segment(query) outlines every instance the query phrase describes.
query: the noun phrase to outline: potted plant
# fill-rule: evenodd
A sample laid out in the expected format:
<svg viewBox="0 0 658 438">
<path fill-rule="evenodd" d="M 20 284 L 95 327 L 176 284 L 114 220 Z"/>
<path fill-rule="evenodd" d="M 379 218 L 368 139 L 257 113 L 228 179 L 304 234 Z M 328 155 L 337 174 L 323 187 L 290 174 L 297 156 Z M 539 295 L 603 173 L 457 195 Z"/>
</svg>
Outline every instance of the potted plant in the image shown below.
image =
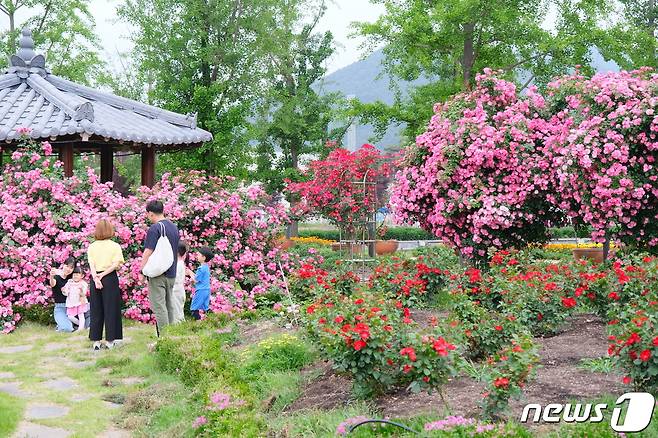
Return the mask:
<svg viewBox="0 0 658 438">
<path fill-rule="evenodd" d="M 384 240 L 384 238 L 388 232 L 388 228 L 385 224 L 385 219 L 389 209 L 383 208 L 379 211 L 384 214 L 384 218 L 383 218 L 381 223 L 378 227 L 376 231 L 377 237 L 379 238 L 375 243 L 375 251 L 377 255 L 381 255 L 392 254 L 396 252 L 399 246 L 399 242 L 396 240 Z"/>
</svg>

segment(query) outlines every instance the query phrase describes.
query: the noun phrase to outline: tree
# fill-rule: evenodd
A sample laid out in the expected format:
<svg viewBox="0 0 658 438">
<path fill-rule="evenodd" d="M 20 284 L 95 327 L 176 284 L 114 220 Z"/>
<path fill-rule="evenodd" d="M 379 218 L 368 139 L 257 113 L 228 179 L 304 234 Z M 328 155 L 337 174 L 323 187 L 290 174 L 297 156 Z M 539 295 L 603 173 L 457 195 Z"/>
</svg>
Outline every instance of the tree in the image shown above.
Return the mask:
<svg viewBox="0 0 658 438">
<path fill-rule="evenodd" d="M 104 74 L 105 64 L 98 55 L 98 38 L 94 31 L 95 23 L 88 6 L 90 0 L 0 0 L 0 16 L 7 17 L 9 24 L 7 30 L 0 31 L 0 50 L 4 56 L 0 56 L 0 67 L 4 67 L 7 58 L 16 52 L 18 39 L 21 28 L 28 26 L 32 31 L 36 47 L 46 55 L 48 68 L 55 74 L 77 82 L 91 85 L 105 82 Z M 17 22 L 17 13 L 22 10 L 29 11 L 31 15 L 22 23 Z"/>
<path fill-rule="evenodd" d="M 325 63 L 334 52 L 334 44 L 331 32 L 313 33 L 325 10 L 324 1 L 316 8 L 313 1 L 301 1 L 289 9 L 281 21 L 274 36 L 277 48 L 268 53 L 269 74 L 272 85 L 264 98 L 257 127 L 258 131 L 257 161 L 259 178 L 267 183 L 271 190 L 282 191 L 284 179 L 297 179 L 301 156 L 308 154 L 326 155 L 328 151 L 326 147 L 327 142 L 343 131 L 344 127 L 330 131 L 330 125 L 336 118 L 336 107 L 340 98 L 337 93 L 322 95 L 316 90 L 318 83 L 326 73 Z M 302 5 L 317 11 L 310 23 L 303 24 L 301 15 Z"/>
<path fill-rule="evenodd" d="M 422 132 L 432 114 L 431 103 L 444 101 L 456 92 L 468 90 L 473 84 L 475 74 L 486 67 L 506 70 L 506 79 L 520 81 L 522 89 L 533 82 L 541 85 L 576 64 L 582 64 L 589 71 L 592 49 L 599 46 L 611 47 L 610 36 L 599 24 L 610 15 L 610 5 L 607 1 L 584 0 L 448 0 L 439 2 L 424 0 L 370 0 L 385 6 L 386 12 L 373 23 L 355 23 L 356 31 L 367 39 L 367 45 L 372 48 L 384 45 L 386 73 L 394 80 L 410 81 L 423 77 L 428 79 L 429 83 L 411 90 L 407 98 L 398 91 L 395 103 L 390 106 L 379 103 L 355 106 L 355 111 L 363 116 L 364 122 L 375 124 L 380 130 L 391 123 L 406 124 L 405 135 L 410 140 Z M 552 29 L 545 29 L 543 23 L 548 10 L 556 10 L 556 19 Z"/>
<path fill-rule="evenodd" d="M 147 86 L 150 100 L 171 110 L 184 113 L 198 112 L 199 125 L 213 133 L 214 140 L 193 151 L 162 156 L 162 166 L 203 169 L 215 174 L 230 173 L 239 176 L 246 176 L 253 157 L 250 141 L 250 119 L 253 113 L 255 100 L 261 95 L 267 70 L 264 58 L 272 40 L 274 17 L 285 12 L 286 0 L 127 0 L 118 10 L 119 16 L 128 21 L 135 29 L 132 38 L 135 45 L 134 60 Z"/>
<path fill-rule="evenodd" d="M 628 63 L 620 64 L 627 68 L 642 66 L 657 66 L 657 56 L 656 52 L 658 45 L 655 34 L 658 30 L 658 0 L 619 0 L 622 6 L 623 15 L 625 20 L 615 26 L 612 30 L 618 36 L 611 41 L 617 43 L 612 49 L 626 52 Z"/>
</svg>

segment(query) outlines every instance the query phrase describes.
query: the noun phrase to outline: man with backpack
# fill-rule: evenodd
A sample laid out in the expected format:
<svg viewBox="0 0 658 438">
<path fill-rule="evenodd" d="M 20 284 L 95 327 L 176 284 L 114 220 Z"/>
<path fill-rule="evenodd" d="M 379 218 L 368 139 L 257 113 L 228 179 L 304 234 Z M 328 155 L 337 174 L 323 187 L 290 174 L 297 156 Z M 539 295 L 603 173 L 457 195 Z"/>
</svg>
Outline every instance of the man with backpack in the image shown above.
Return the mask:
<svg viewBox="0 0 658 438">
<path fill-rule="evenodd" d="M 156 318 L 156 327 L 157 335 L 160 336 L 161 330 L 166 326 L 175 322 L 175 311 L 173 291 L 177 268 L 177 250 L 180 238 L 179 230 L 176 225 L 164 217 L 164 206 L 161 201 L 153 200 L 146 204 L 147 217 L 152 224 L 149 228 L 146 235 L 142 260 L 141 270 L 148 280 L 149 299 L 151 308 Z"/>
</svg>

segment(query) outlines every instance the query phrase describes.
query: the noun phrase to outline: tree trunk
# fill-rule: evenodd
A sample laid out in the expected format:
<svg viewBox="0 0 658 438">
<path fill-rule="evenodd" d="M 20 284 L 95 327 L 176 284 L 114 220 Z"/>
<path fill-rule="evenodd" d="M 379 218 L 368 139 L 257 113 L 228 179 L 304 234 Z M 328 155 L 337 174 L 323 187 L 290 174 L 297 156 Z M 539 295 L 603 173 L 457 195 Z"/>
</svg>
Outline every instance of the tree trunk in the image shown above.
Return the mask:
<svg viewBox="0 0 658 438">
<path fill-rule="evenodd" d="M 474 33 L 475 23 L 465 23 L 463 28 L 464 30 L 464 45 L 462 61 L 463 77 L 463 89 L 469 90 L 471 83 L 473 66 L 475 61 L 474 44 Z"/>
<path fill-rule="evenodd" d="M 603 260 L 605 263 L 608 259 L 608 255 L 610 250 L 610 238 L 608 234 L 606 232 L 605 242 L 604 240 L 603 249 Z"/>
<path fill-rule="evenodd" d="M 298 152 L 298 147 L 294 144 L 290 144 L 291 163 L 291 167 L 296 170 L 299 170 L 298 164 L 299 166 L 298 159 L 299 161 Z M 286 231 L 286 238 L 298 237 L 299 233 L 299 221 L 291 221 L 291 222 Z M 294 203 L 291 203 L 291 207 L 294 207 Z"/>
<path fill-rule="evenodd" d="M 12 11 L 10 11 L 9 16 L 9 31 L 12 32 L 15 30 L 15 13 Z"/>
<path fill-rule="evenodd" d="M 656 0 L 649 0 L 648 9 L 649 13 L 647 25 L 648 25 L 647 31 L 651 38 L 656 38 Z M 656 50 L 654 46 L 651 56 L 651 62 L 652 66 L 656 67 Z"/>
</svg>

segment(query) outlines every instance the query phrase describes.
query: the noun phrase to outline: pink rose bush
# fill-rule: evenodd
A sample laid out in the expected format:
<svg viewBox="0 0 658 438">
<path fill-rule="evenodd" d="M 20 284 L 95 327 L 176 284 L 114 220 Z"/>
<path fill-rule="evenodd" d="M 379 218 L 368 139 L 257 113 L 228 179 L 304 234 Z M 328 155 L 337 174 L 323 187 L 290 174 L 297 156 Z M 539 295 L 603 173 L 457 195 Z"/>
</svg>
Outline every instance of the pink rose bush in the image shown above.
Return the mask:
<svg viewBox="0 0 658 438">
<path fill-rule="evenodd" d="M 658 213 L 658 171 L 656 160 L 658 156 L 658 78 L 651 68 L 644 68 L 636 71 L 598 74 L 588 79 L 577 73 L 557 79 L 548 86 L 546 104 L 546 121 L 547 133 L 544 145 L 542 166 L 549 176 L 545 187 L 552 187 L 555 194 L 548 198 L 561 210 L 577 221 L 592 226 L 594 240 L 603 241 L 606 236 L 631 244 L 649 247 L 658 245 L 657 223 Z"/>
<path fill-rule="evenodd" d="M 562 77 L 549 84 L 544 98 L 532 87 L 524 98 L 519 96 L 514 84 L 498 78 L 489 70 L 478 76 L 476 88 L 437 106 L 427 129 L 407 151 L 395 183 L 391 203 L 399 221 L 418 224 L 459 249 L 464 256 L 479 258 L 486 257 L 489 249 L 521 248 L 528 243 L 547 240 L 547 227 L 570 217 L 578 224 L 591 226 L 593 240 L 602 241 L 607 237 L 631 245 L 649 248 L 658 247 L 658 172 L 655 165 L 658 154 L 658 113 L 658 76 L 648 67 L 636 71 L 598 74 L 588 79 L 577 73 Z"/>
<path fill-rule="evenodd" d="M 38 145 L 26 144 L 12 155 L 12 163 L 6 164 L 0 183 L 0 197 L 3 207 L 0 211 L 0 323 L 2 332 L 11 332 L 20 316 L 15 311 L 16 307 L 44 305 L 51 301 L 51 291 L 47 279 L 50 268 L 58 265 L 71 255 L 85 262 L 85 252 L 96 223 L 101 218 L 110 218 L 116 228 L 116 240 L 122 246 L 126 262 L 119 271 L 120 284 L 124 297 L 126 317 L 144 322 L 153 322 L 146 286 L 138 280 L 142 245 L 148 225 L 144 206 L 149 199 L 161 199 L 166 205 L 166 215 L 179 225 L 183 239 L 193 248 L 203 245 L 210 245 L 217 255 L 213 261 L 211 312 L 226 312 L 255 306 L 254 295 L 278 285 L 281 277 L 278 268 L 275 238 L 288 220 L 282 205 L 273 202 L 259 186 L 239 187 L 230 179 L 221 179 L 194 172 L 176 176 L 167 175 L 152 189 L 142 187 L 136 195 L 124 196 L 112 190 L 111 184 L 101 184 L 91 168 L 71 178 L 64 178 L 60 163 L 48 157 L 52 151 L 48 142 Z"/>
<path fill-rule="evenodd" d="M 548 188 L 538 183 L 544 177 L 539 167 L 543 122 L 532 99 L 520 99 L 514 84 L 497 78 L 489 69 L 484 74 L 477 76 L 477 85 L 473 91 L 457 95 L 446 103 L 437 105 L 426 132 L 417 138 L 416 145 L 407 149 L 393 188 L 391 203 L 399 221 L 419 224 L 440 238 L 453 244 L 467 257 L 485 258 L 488 248 L 505 248 L 513 246 L 524 246 L 530 241 L 547 240 L 547 224 L 556 216 L 547 200 Z"/>
</svg>

